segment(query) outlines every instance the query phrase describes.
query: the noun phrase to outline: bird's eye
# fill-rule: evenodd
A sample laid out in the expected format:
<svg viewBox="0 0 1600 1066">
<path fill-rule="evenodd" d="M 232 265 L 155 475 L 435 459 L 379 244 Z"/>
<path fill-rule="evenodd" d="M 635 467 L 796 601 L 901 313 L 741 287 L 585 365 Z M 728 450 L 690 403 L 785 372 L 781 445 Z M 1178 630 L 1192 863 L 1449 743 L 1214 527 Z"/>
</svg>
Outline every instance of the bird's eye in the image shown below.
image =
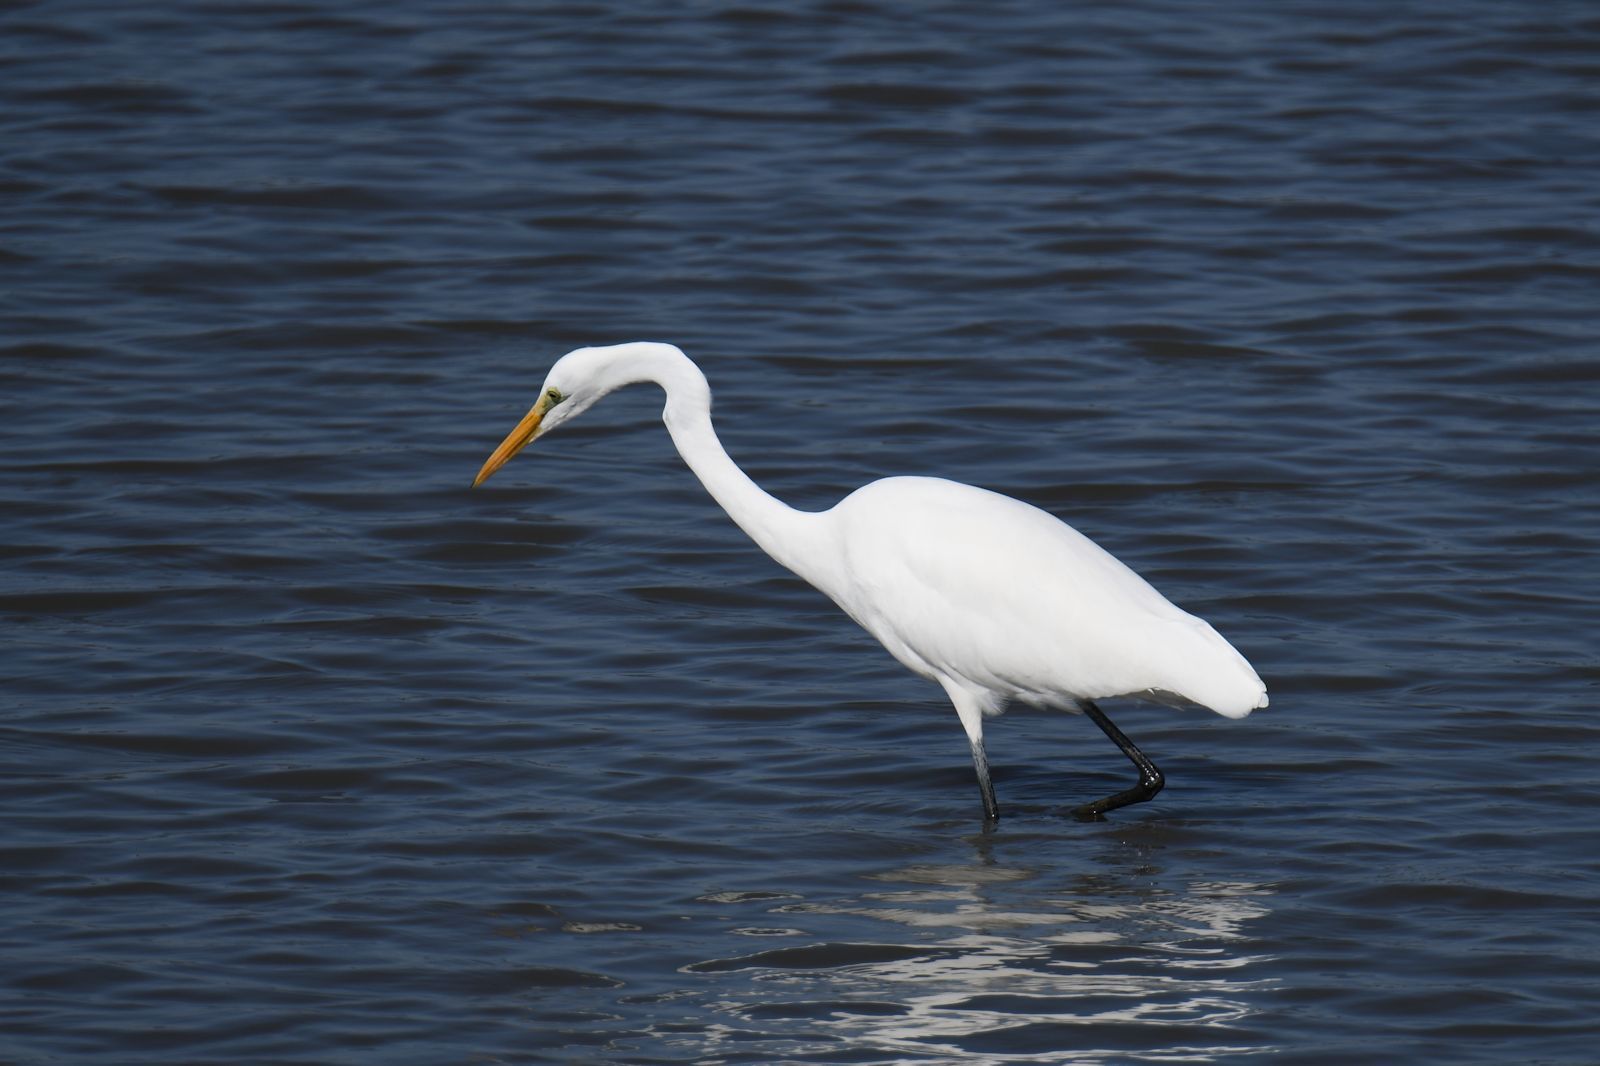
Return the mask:
<svg viewBox="0 0 1600 1066">
<path fill-rule="evenodd" d="M 562 402 L 565 398 L 563 394 L 557 389 L 553 387 L 547 390 L 546 394 L 547 406 L 552 407 Z"/>
</svg>

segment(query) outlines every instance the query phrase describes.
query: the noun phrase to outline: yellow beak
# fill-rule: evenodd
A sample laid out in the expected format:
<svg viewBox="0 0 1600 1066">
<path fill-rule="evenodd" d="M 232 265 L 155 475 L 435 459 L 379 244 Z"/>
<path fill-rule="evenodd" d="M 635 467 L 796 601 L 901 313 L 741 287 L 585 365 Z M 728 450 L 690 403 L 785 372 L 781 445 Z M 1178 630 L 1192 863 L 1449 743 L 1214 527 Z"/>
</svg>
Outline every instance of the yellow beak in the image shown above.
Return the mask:
<svg viewBox="0 0 1600 1066">
<path fill-rule="evenodd" d="M 540 425 L 547 409 L 546 399 L 542 397 L 486 460 L 473 482 L 474 489 L 487 479 L 537 436 Z"/>
</svg>

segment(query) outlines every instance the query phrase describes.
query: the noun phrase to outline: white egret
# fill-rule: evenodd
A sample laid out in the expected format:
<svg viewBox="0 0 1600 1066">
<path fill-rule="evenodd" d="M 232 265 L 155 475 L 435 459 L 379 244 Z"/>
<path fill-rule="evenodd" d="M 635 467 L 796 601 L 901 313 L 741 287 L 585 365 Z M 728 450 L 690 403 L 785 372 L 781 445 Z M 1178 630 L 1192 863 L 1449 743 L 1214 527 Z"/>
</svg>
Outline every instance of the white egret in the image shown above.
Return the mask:
<svg viewBox="0 0 1600 1066">
<path fill-rule="evenodd" d="M 986 819 L 999 818 L 982 737 L 984 717 L 999 714 L 1011 700 L 1080 710 L 1096 723 L 1139 770 L 1137 785 L 1076 809 L 1088 817 L 1153 797 L 1164 785 L 1163 775 L 1094 702 L 1112 696 L 1140 696 L 1164 702 L 1193 702 L 1232 719 L 1268 705 L 1264 685 L 1248 661 L 1207 623 L 1173 605 L 1132 570 L 1068 525 L 1040 509 L 994 492 L 938 478 L 892 477 L 867 484 L 822 513 L 795 510 L 762 490 L 729 458 L 712 427 L 710 390 L 702 372 L 679 348 L 665 343 L 638 342 L 574 350 L 554 363 L 532 408 L 487 460 L 472 484 L 480 485 L 528 443 L 582 413 L 611 391 L 631 383 L 654 382 L 665 390 L 664 422 L 682 458 L 728 515 L 770 556 L 830 597 L 910 670 L 939 684 L 953 704 L 970 743 Z"/>
</svg>

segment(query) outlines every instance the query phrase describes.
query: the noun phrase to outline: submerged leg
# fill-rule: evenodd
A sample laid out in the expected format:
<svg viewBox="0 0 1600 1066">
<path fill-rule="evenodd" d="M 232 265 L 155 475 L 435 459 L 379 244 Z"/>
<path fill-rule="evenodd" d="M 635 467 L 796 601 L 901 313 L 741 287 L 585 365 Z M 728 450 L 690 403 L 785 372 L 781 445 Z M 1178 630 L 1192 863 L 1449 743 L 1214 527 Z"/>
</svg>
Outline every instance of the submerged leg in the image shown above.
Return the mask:
<svg viewBox="0 0 1600 1066">
<path fill-rule="evenodd" d="M 1079 706 L 1139 769 L 1140 782 L 1133 787 L 1075 809 L 1074 814 L 1084 817 L 1093 817 L 1124 806 L 1149 800 L 1157 794 L 1164 785 L 1164 776 L 1154 764 L 1126 735 L 1121 732 L 1095 703 L 1089 700 L 1080 700 Z"/>
<path fill-rule="evenodd" d="M 971 741 L 971 749 L 984 809 L 984 816 L 987 821 L 997 821 L 999 816 L 997 803 L 991 779 L 987 758 L 981 735 Z"/>
</svg>

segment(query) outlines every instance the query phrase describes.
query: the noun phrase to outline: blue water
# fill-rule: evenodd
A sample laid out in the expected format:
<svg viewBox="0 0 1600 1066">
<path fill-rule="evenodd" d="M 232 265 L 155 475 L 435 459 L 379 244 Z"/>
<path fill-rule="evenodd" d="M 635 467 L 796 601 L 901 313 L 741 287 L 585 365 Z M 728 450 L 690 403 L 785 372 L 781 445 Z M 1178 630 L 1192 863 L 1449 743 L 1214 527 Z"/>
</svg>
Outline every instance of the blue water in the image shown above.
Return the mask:
<svg viewBox="0 0 1600 1066">
<path fill-rule="evenodd" d="M 898 1063 L 1349 1062 L 1590 1063 L 1600 1031 L 1600 860 L 1595 596 L 1600 544 L 1600 20 L 1591 4 L 1025 3 L 267 3 L 11 3 L 0 9 L 0 626 L 0 1061 L 8 1063 Z M 988 728 L 1003 820 L 985 828 L 963 734 L 944 698 L 742 537 L 672 452 L 650 389 L 621 392 L 471 492 L 470 479 L 569 347 L 634 339 L 674 341 L 706 369 L 727 448 L 772 493 L 815 509 L 884 474 L 942 474 L 1016 495 L 1065 517 L 1232 639 L 1267 680 L 1273 705 L 1244 721 L 1115 700 L 1106 707 L 1168 774 L 1158 799 L 1083 823 L 1069 809 L 1130 783 L 1129 765 L 1083 717 L 1019 709 Z"/>
</svg>

